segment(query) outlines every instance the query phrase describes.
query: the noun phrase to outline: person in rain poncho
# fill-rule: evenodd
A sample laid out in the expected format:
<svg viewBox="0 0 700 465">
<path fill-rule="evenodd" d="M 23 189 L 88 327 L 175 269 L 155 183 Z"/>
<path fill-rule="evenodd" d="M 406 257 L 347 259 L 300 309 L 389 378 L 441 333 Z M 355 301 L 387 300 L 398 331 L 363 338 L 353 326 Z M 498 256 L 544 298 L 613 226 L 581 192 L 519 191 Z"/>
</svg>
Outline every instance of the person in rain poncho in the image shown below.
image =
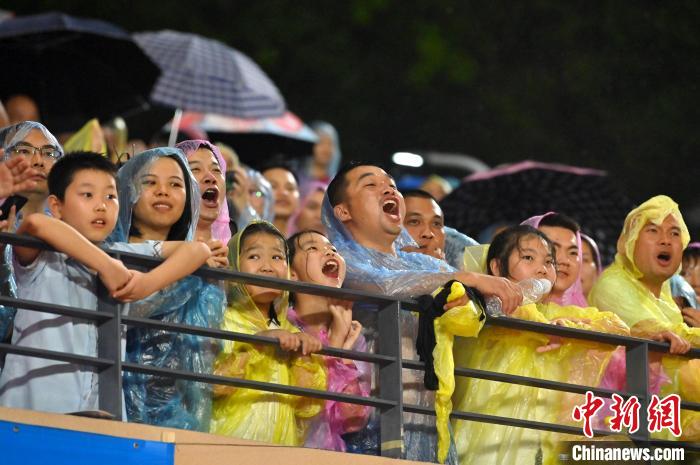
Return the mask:
<svg viewBox="0 0 700 465">
<path fill-rule="evenodd" d="M 421 254 L 401 251 L 408 246 L 416 247 L 416 243 L 402 226 L 405 209 L 404 201 L 393 180 L 385 171 L 374 165 L 351 163 L 342 168 L 329 186 L 324 204 L 322 216 L 329 238 L 346 260 L 348 271 L 344 286 L 377 292 L 402 298 L 430 294 L 454 278 L 485 293 L 499 295 L 508 311 L 516 307 L 522 297 L 513 284 L 504 279 L 456 270 L 443 261 Z M 437 437 L 434 418 L 416 414 L 404 414 L 404 456 L 409 459 L 436 461 Z M 432 406 L 434 392 L 416 388 L 420 385 L 421 374 L 414 373 L 404 379 L 404 403 Z M 417 318 L 409 312 L 401 312 L 403 357 L 416 359 L 414 348 L 417 334 Z M 468 304 L 469 300 L 465 297 L 449 304 L 446 310 Z M 474 311 L 473 318 L 478 321 L 478 312 Z"/>
<path fill-rule="evenodd" d="M 164 241 L 193 241 L 199 214 L 200 198 L 198 186 L 190 171 L 183 152 L 174 148 L 157 148 L 138 154 L 122 166 L 117 175 L 119 194 L 119 219 L 110 241 L 152 244 L 157 256 Z M 127 412 L 129 421 L 201 431 L 208 431 L 211 405 L 211 388 L 206 384 L 151 376 L 127 371 L 123 377 Z M 225 305 L 225 295 L 219 285 L 195 276 L 188 276 L 145 300 L 133 303 L 130 312 L 134 316 L 147 317 L 167 322 L 215 328 L 219 326 Z M 215 347 L 212 341 L 188 334 L 179 334 L 163 330 L 137 327 L 127 330 L 127 362 L 204 373 L 211 372 Z M 226 249 L 220 241 L 212 240 L 207 243 L 215 255 L 206 262 L 211 266 L 221 266 Z"/>
<path fill-rule="evenodd" d="M 214 373 L 217 375 L 325 390 L 327 386 L 325 369 L 321 358 L 310 354 L 321 349 L 321 342 L 309 334 L 301 332 L 287 320 L 288 292 L 252 285 L 230 282 L 227 286 L 228 305 L 221 328 L 228 331 L 271 337 L 279 340 L 279 346 L 235 341 L 224 341 L 222 350 L 216 359 Z M 211 432 L 228 436 L 290 446 L 301 446 L 305 440 L 309 421 L 319 414 L 324 402 L 312 398 L 220 385 L 214 387 L 214 404 L 211 425 Z M 288 256 L 284 237 L 272 224 L 265 222 L 252 222 L 232 238 L 229 261 L 234 270 L 270 277 L 289 278 Z"/>
<path fill-rule="evenodd" d="M 582 246 L 582 261 L 581 278 L 582 288 L 584 296 L 588 296 L 593 285 L 603 271 L 603 267 L 600 252 L 597 244 L 593 238 L 581 232 Z"/>
<path fill-rule="evenodd" d="M 34 121 L 25 121 L 3 128 L 0 134 L 3 155 L 4 162 L 16 157 L 22 157 L 29 163 L 30 167 L 36 171 L 36 175 L 31 178 L 33 182 L 31 188 L 15 193 L 27 198 L 27 202 L 21 210 L 17 211 L 16 207 L 9 207 L 7 224 L 3 229 L 4 232 L 14 232 L 21 222 L 23 218 L 33 213 L 43 213 L 47 211 L 46 202 L 48 195 L 48 186 L 47 181 L 48 175 L 54 163 L 63 156 L 63 149 L 53 134 L 42 124 Z M 0 245 L 2 250 L 0 268 L 0 285 L 3 295 L 16 296 L 16 285 L 13 274 L 11 248 Z M 0 341 L 6 337 L 12 327 L 16 309 L 12 307 L 0 306 Z M 2 206 L 3 211 L 8 207 Z"/>
<path fill-rule="evenodd" d="M 633 336 L 642 337 L 670 342 L 670 354 L 681 354 L 687 352 L 691 346 L 700 347 L 700 329 L 690 327 L 684 322 L 682 313 L 672 298 L 669 279 L 680 270 L 683 248 L 689 244 L 689 233 L 676 203 L 667 196 L 660 195 L 651 198 L 627 214 L 617 245 L 617 251 L 614 263 L 603 272 L 590 293 L 591 303 L 600 309 L 616 313 L 629 325 Z M 700 402 L 700 374 L 694 366 L 696 362 L 680 356 L 664 355 L 662 359 L 663 369 L 672 382 L 661 387 L 661 394 L 678 393 L 686 400 Z M 695 440 L 700 439 L 700 423 L 696 412 L 681 410 L 682 439 Z M 670 432 L 664 431 L 665 438 L 672 439 Z"/>
<path fill-rule="evenodd" d="M 583 243 L 579 225 L 566 215 L 549 212 L 543 215 L 531 217 L 522 223 L 538 228 L 552 241 L 556 254 L 557 276 L 552 292 L 537 304 L 538 311 L 553 324 L 626 336 L 630 335 L 628 326 L 614 313 L 601 311 L 587 305 L 582 283 Z M 626 386 L 625 353 L 624 348 L 577 339 L 564 339 L 557 350 L 548 351 L 541 358 L 546 367 L 545 374 L 549 379 L 570 383 L 610 389 L 624 390 Z M 584 402 L 583 396 L 578 394 L 540 390 L 539 407 L 542 413 L 541 418 L 555 423 L 576 425 L 571 418 L 571 412 L 574 406 Z M 574 441 L 579 437 L 547 432 L 542 434 L 543 464 L 555 463 L 558 455 L 556 444 L 566 440 Z M 657 363 L 651 369 L 657 393 L 659 383 L 666 379 L 659 373 L 660 368 Z M 601 421 L 600 428 L 606 427 Z"/>
<path fill-rule="evenodd" d="M 314 145 L 312 157 L 309 160 L 303 174 L 301 181 L 301 187 L 304 192 L 310 192 L 307 185 L 315 181 L 327 183 L 336 175 L 342 156 L 339 143 L 339 139 L 337 131 L 330 123 L 322 121 L 316 121 L 310 125 L 318 137 L 318 142 Z"/>
<path fill-rule="evenodd" d="M 318 337 L 325 346 L 364 352 L 367 347 L 360 322 L 352 319 L 352 303 L 336 301 L 327 297 L 296 293 L 294 297 L 294 307 L 288 310 L 288 319 L 303 331 Z M 287 241 L 289 252 L 292 279 L 338 288 L 342 286 L 346 270 L 345 262 L 325 236 L 317 231 L 305 230 L 292 235 Z M 346 433 L 358 432 L 367 424 L 370 407 L 334 401 L 326 401 L 322 413 L 315 418 L 310 427 L 305 446 L 342 451 L 346 450 L 345 442 L 341 436 Z M 325 361 L 328 374 L 328 391 L 348 394 L 369 396 L 371 367 L 369 363 L 326 356 Z"/>
<path fill-rule="evenodd" d="M 199 219 L 197 223 L 196 238 L 205 240 L 216 239 L 227 245 L 231 237 L 230 221 L 228 207 L 226 200 L 226 189 L 224 173 L 226 172 L 226 163 L 219 150 L 216 146 L 205 140 L 189 140 L 178 143 L 175 147 L 182 150 L 187 158 L 192 173 L 198 183 L 201 197 L 199 215 Z"/>
<path fill-rule="evenodd" d="M 287 238 L 298 232 L 306 230 L 313 230 L 321 232 L 325 229 L 321 220 L 321 211 L 325 192 L 327 188 L 327 184 L 320 182 L 312 182 L 306 185 L 307 190 L 302 192 L 299 207 L 290 219 L 287 231 Z"/>
</svg>

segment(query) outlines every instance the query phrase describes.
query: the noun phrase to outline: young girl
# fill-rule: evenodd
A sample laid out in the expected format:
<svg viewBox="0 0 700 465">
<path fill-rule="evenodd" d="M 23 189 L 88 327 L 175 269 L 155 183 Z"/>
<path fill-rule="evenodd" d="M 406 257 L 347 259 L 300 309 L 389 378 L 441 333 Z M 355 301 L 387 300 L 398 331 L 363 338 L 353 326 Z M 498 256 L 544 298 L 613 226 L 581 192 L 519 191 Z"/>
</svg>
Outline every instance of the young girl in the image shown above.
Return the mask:
<svg viewBox="0 0 700 465">
<path fill-rule="evenodd" d="M 111 239 L 115 241 L 135 243 L 151 243 L 155 249 L 168 246 L 166 241 L 189 241 L 193 239 L 198 220 L 200 198 L 197 184 L 190 171 L 183 153 L 176 148 L 157 148 L 138 154 L 122 166 L 117 175 L 119 199 L 119 220 Z M 148 375 L 127 371 L 123 377 L 127 412 L 130 421 L 194 430 L 207 431 L 210 419 L 211 401 L 209 385 Z M 164 321 L 206 327 L 218 327 L 225 307 L 225 295 L 217 283 L 210 283 L 196 276 L 189 276 L 149 298 L 131 305 L 130 314 Z M 156 329 L 136 327 L 127 330 L 127 362 L 204 373 L 211 372 L 214 350 L 212 343 L 199 337 Z M 209 245 L 219 256 L 208 264 L 215 266 L 228 262 L 220 256 L 227 249 L 219 242 L 210 240 Z"/>
<path fill-rule="evenodd" d="M 326 390 L 326 373 L 321 359 L 308 355 L 321 349 L 321 342 L 309 334 L 300 332 L 287 320 L 288 292 L 253 285 L 229 282 L 227 291 L 228 303 L 221 328 L 229 331 L 271 337 L 279 340 L 279 346 L 226 340 L 214 366 L 214 373 L 218 375 Z M 324 401 L 284 394 L 221 385 L 214 387 L 214 401 L 211 432 L 240 438 L 293 446 L 305 444 L 307 422 L 320 412 Z M 285 239 L 271 223 L 255 221 L 251 223 L 232 238 L 229 259 L 233 270 L 275 278 L 289 279 L 288 255 Z"/>
<path fill-rule="evenodd" d="M 492 326 L 486 326 L 476 339 L 459 338 L 455 345 L 455 362 L 457 366 L 539 378 L 544 378 L 545 369 L 540 353 L 555 347 L 547 335 Z M 455 421 L 453 427 L 460 463 L 499 464 L 534 463 L 540 444 L 540 434 L 536 430 L 469 421 Z M 506 229 L 495 237 L 486 257 L 486 265 L 489 274 L 508 278 L 515 282 L 530 278 L 544 278 L 554 283 L 556 276 L 553 245 L 541 232 L 529 226 L 517 226 Z M 537 420 L 538 389 L 528 386 L 490 381 L 482 379 L 459 377 L 453 399 L 458 410 L 529 420 Z M 549 322 L 538 310 L 534 303 L 518 307 L 510 316 L 542 323 Z"/>
<path fill-rule="evenodd" d="M 353 321 L 351 305 L 334 304 L 331 298 L 306 294 L 294 294 L 295 308 L 288 311 L 288 319 L 303 331 L 319 338 L 324 345 L 355 351 L 367 351 L 367 344 L 361 333 L 362 325 L 357 321 Z M 346 269 L 345 262 L 327 238 L 321 232 L 306 230 L 293 235 L 287 240 L 293 279 L 338 288 L 342 286 Z M 370 407 L 326 400 L 324 410 L 311 425 L 305 446 L 342 451 L 346 451 L 346 445 L 341 435 L 358 431 L 366 425 Z M 368 396 L 370 389 L 370 366 L 366 363 L 326 356 L 325 360 L 328 373 L 328 391 L 348 394 Z"/>
</svg>

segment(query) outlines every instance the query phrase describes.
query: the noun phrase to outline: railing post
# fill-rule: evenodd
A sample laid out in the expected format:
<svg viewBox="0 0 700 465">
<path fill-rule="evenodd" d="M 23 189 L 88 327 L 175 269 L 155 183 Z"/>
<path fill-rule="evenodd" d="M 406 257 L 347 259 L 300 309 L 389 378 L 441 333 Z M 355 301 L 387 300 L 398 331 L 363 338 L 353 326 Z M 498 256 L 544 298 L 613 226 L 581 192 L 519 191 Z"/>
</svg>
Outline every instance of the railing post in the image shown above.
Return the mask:
<svg viewBox="0 0 700 465">
<path fill-rule="evenodd" d="M 121 319 L 120 306 L 109 294 L 108 290 L 98 277 L 97 282 L 97 310 L 112 313 L 113 317 L 103 322 L 97 324 L 97 357 L 111 359 L 113 365 L 99 372 L 99 408 L 113 415 L 118 420 L 122 420 L 122 386 Z"/>
<path fill-rule="evenodd" d="M 401 458 L 403 449 L 402 385 L 401 344 L 400 321 L 399 315 L 400 311 L 400 301 L 390 303 L 378 311 L 378 348 L 380 354 L 395 357 L 395 361 L 380 368 L 379 375 L 379 390 L 381 399 L 391 400 L 397 403 L 395 407 L 382 409 L 380 420 L 380 449 L 382 457 Z"/>
<path fill-rule="evenodd" d="M 626 348 L 626 372 L 627 392 L 638 397 L 640 402 L 639 421 L 639 429 L 634 434 L 630 435 L 631 439 L 636 443 L 648 441 L 650 437 L 648 427 L 647 408 L 650 400 L 649 393 L 649 381 L 648 374 L 649 359 L 648 352 L 649 348 L 647 342 L 640 342 Z"/>
</svg>

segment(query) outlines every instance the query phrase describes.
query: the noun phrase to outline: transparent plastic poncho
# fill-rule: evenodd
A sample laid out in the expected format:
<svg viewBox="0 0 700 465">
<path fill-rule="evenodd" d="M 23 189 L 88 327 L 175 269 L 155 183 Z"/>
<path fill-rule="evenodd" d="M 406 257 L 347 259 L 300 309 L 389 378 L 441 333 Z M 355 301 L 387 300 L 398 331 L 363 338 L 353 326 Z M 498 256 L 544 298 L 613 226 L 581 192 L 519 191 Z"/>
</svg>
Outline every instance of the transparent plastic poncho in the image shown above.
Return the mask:
<svg viewBox="0 0 700 465">
<path fill-rule="evenodd" d="M 157 377 L 131 372 L 124 372 L 124 389 L 127 413 L 129 421 L 200 431 L 208 431 L 211 412 L 211 388 L 208 384 Z M 225 305 L 225 295 L 219 284 L 194 276 L 188 276 L 143 300 L 131 303 L 129 312 L 132 316 L 147 317 L 165 322 L 215 328 L 219 326 Z M 157 329 L 143 328 L 132 328 L 127 331 L 127 361 L 150 366 L 191 371 L 197 373 L 210 373 L 216 348 L 215 342 L 209 339 Z M 118 224 L 109 238 L 109 242 L 127 242 L 134 208 L 141 194 L 140 177 L 147 173 L 154 162 L 161 157 L 171 157 L 178 162 L 187 180 L 188 190 L 186 199 L 192 212 L 186 240 L 193 240 L 199 209 L 199 190 L 182 152 L 174 148 L 157 148 L 137 155 L 122 166 L 117 176 L 120 205 Z"/>
<path fill-rule="evenodd" d="M 423 254 L 403 252 L 403 248 L 409 246 L 417 247 L 415 242 L 404 227 L 394 243 L 395 255 L 383 253 L 363 246 L 356 242 L 342 223 L 336 219 L 327 194 L 325 195 L 322 213 L 322 220 L 330 240 L 346 261 L 347 271 L 344 287 L 380 293 L 401 298 L 430 294 L 455 277 L 455 269 L 445 262 Z M 404 413 L 404 455 L 406 459 L 436 462 L 438 442 L 435 417 L 411 413 Z M 404 403 L 433 408 L 435 401 L 435 392 L 426 390 L 423 386 L 423 371 L 404 370 L 403 378 L 404 390 Z M 402 357 L 417 360 L 415 345 L 418 328 L 418 317 L 412 312 L 400 311 Z M 453 447 L 447 459 L 447 463 L 457 463 Z M 373 447 L 372 439 L 364 441 L 366 447 Z M 375 343 L 368 338 L 368 342 L 372 347 Z"/>
<path fill-rule="evenodd" d="M 259 171 L 249 168 L 246 171 L 248 177 L 250 188 L 263 198 L 263 204 L 262 213 L 260 214 L 248 204 L 242 212 L 237 212 L 236 223 L 239 231 L 244 229 L 250 223 L 256 220 L 271 222 L 274 220 L 274 193 L 270 183 L 264 177 Z"/>
<path fill-rule="evenodd" d="M 626 218 L 617 245 L 617 252 L 613 264 L 605 270 L 593 287 L 590 294 L 591 303 L 601 309 L 615 313 L 630 326 L 632 336 L 648 338 L 662 331 L 671 331 L 689 341 L 693 347 L 700 347 L 700 328 L 690 327 L 685 323 L 680 310 L 674 301 L 671 292 L 670 279 L 663 283 L 658 298 L 638 280 L 643 274 L 634 262 L 634 252 L 637 240 L 644 226 L 648 223 L 659 225 L 670 215 L 676 220 L 680 229 L 683 249 L 689 244 L 689 233 L 677 204 L 667 196 L 660 195 L 651 198 L 630 212 Z M 698 383 L 698 385 L 682 385 L 682 378 L 679 374 L 689 369 L 689 361 L 685 356 L 662 355 L 662 367 L 672 382 L 661 387 L 661 396 L 673 393 L 686 392 L 687 396 L 682 400 L 700 402 L 700 379 L 696 377 L 685 377 L 686 382 Z M 684 431 L 681 440 L 700 440 L 700 413 L 682 409 L 681 414 L 681 425 Z M 665 439 L 674 439 L 669 433 L 662 436 Z"/>
<path fill-rule="evenodd" d="M 453 267 L 457 269 L 463 269 L 463 259 L 466 247 L 478 245 L 478 242 L 470 237 L 450 227 L 445 226 L 445 260 Z"/>
<path fill-rule="evenodd" d="M 25 121 L 0 129 L 0 143 L 3 149 L 3 159 L 7 160 L 11 155 L 10 151 L 16 144 L 24 140 L 32 130 L 39 130 L 47 140 L 49 144 L 54 145 L 58 150 L 61 156 L 63 156 L 63 148 L 54 135 L 41 123 L 30 121 Z M 3 252 L 0 256 L 0 291 L 4 296 L 16 297 L 16 284 L 14 278 L 14 272 L 12 266 L 11 247 L 4 247 Z M 4 340 L 13 325 L 16 312 L 16 308 L 7 306 L 0 306 L 0 341 Z M 0 199 L 0 204 L 5 200 Z"/>
<path fill-rule="evenodd" d="M 321 412 L 324 404 L 323 400 L 221 385 L 215 388 L 211 432 L 239 438 L 292 446 L 304 445 L 310 421 Z M 223 342 L 223 348 L 215 360 L 214 371 L 217 375 L 324 390 L 328 387 L 323 357 L 315 355 L 306 356 L 281 350 L 278 346 L 228 340 Z M 228 331 L 253 334 L 275 328 L 270 326 L 270 317 L 259 309 L 242 283 L 227 282 L 227 293 L 228 303 L 221 328 Z M 273 304 L 280 329 L 292 332 L 300 332 L 287 320 L 288 292 L 284 290 L 281 295 Z M 232 238 L 229 254 L 231 267 L 236 271 L 240 269 L 239 262 L 241 239 L 244 229 Z"/>
</svg>

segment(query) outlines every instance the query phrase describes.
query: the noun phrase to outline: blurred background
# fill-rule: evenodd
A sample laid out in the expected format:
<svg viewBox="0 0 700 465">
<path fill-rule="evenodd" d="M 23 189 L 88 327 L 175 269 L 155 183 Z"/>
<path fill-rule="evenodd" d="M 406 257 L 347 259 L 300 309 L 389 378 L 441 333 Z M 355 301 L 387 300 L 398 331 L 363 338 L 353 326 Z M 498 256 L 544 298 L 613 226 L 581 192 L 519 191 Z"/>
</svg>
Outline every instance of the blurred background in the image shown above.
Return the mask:
<svg viewBox="0 0 700 465">
<path fill-rule="evenodd" d="M 270 76 L 295 114 L 305 121 L 322 120 L 332 122 L 338 130 L 344 158 L 383 161 L 396 176 L 438 173 L 458 180 L 482 165 L 494 166 L 529 159 L 603 169 L 635 204 L 655 194 L 668 194 L 679 202 L 696 241 L 700 233 L 699 157 L 700 147 L 700 94 L 697 89 L 700 72 L 700 3 L 692 1 L 662 2 L 562 2 L 551 0 L 528 2 L 469 2 L 453 0 L 351 0 L 336 2 L 264 0 L 256 1 L 215 0 L 126 2 L 8 0 L 0 8 L 19 16 L 53 10 L 107 20 L 131 32 L 170 29 L 192 32 L 218 39 L 248 55 Z M 391 155 L 402 150 L 423 155 L 426 163 L 420 168 L 393 166 Z M 456 163 L 450 160 L 450 153 L 469 156 Z M 126 62 L 122 73 L 140 73 Z M 12 63 L 2 63 L 6 74 Z M 109 92 L 111 82 L 104 82 L 105 92 Z"/>
</svg>

